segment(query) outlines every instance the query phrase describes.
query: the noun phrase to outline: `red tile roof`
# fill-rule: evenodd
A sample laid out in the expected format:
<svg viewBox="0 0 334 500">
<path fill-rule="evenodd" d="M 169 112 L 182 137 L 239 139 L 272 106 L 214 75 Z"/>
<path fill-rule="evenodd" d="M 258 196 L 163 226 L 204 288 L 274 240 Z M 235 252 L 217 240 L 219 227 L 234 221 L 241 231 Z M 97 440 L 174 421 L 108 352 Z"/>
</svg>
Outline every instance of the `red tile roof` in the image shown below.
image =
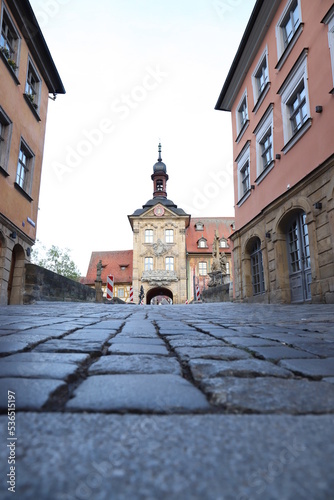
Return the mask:
<svg viewBox="0 0 334 500">
<path fill-rule="evenodd" d="M 114 275 L 114 284 L 121 283 L 132 283 L 133 265 L 133 250 L 127 250 L 123 251 L 108 251 L 92 252 L 90 261 L 86 277 L 81 280 L 82 283 L 89 285 L 94 285 L 97 275 L 97 265 L 100 259 L 102 262 L 102 282 L 106 283 L 108 274 Z M 121 266 L 127 266 L 122 270 Z"/>
<path fill-rule="evenodd" d="M 186 247 L 188 253 L 212 253 L 212 245 L 214 240 L 216 229 L 218 232 L 220 239 L 225 238 L 229 247 L 220 249 L 226 253 L 231 253 L 231 242 L 229 238 L 233 231 L 232 225 L 233 226 L 235 219 L 232 217 L 216 217 L 214 218 L 206 217 L 200 218 L 191 218 L 190 224 L 186 233 Z M 198 240 L 204 237 L 207 241 L 208 248 L 198 248 Z M 203 230 L 199 231 L 195 229 L 195 225 L 200 222 L 203 223 Z"/>
</svg>

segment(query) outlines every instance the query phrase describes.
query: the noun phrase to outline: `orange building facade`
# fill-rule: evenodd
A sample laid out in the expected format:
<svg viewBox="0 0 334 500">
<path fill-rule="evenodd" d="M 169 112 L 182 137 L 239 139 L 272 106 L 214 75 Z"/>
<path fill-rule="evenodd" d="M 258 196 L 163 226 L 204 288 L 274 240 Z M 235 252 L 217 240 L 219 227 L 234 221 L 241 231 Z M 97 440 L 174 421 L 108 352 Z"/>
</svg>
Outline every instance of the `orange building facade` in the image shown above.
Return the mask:
<svg viewBox="0 0 334 500">
<path fill-rule="evenodd" d="M 63 85 L 29 2 L 25 0 L 20 2 L 0 0 L 0 16 L 1 27 L 0 50 L 0 304 L 21 304 L 24 280 L 24 264 L 30 260 L 31 246 L 35 243 L 41 173 L 48 103 L 49 94 L 65 93 Z"/>
<path fill-rule="evenodd" d="M 231 112 L 233 140 L 234 168 L 235 232 L 232 237 L 234 265 L 234 296 L 236 301 L 279 302 L 334 302 L 334 121 L 334 3 L 330 0 L 274 0 L 270 2 L 257 0 L 241 42 L 218 100 L 216 109 Z"/>
</svg>

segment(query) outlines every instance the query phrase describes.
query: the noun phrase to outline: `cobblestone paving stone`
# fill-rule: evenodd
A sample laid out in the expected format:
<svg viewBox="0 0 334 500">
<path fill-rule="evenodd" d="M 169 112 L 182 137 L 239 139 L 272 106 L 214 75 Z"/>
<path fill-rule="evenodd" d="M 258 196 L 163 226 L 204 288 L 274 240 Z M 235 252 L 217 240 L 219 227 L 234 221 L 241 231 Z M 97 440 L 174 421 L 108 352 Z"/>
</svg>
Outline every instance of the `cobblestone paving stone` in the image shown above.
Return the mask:
<svg viewBox="0 0 334 500">
<path fill-rule="evenodd" d="M 3 443 L 0 449 L 1 468 L 9 472 L 7 438 L 7 393 L 14 390 L 16 401 L 16 491 L 20 499 L 62 500 L 77 499 L 213 499 L 217 500 L 288 499 L 332 499 L 334 485 L 334 307 L 329 305 L 297 305 L 203 304 L 165 307 L 67 303 L 40 303 L 33 306 L 0 307 L 0 424 Z M 13 498 L 6 488 L 6 472 L 2 478 L 0 498 Z"/>
</svg>

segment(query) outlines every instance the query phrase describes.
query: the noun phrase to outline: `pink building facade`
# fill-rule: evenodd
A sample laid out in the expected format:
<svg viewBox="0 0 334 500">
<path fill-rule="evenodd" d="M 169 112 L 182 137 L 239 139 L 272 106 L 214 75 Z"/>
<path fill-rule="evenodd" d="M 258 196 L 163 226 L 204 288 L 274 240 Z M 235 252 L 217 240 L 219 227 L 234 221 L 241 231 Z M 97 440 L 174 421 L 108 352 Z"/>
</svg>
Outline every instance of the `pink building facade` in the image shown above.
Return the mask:
<svg viewBox="0 0 334 500">
<path fill-rule="evenodd" d="M 334 3 L 329 0 L 318 2 L 311 0 L 257 0 L 236 55 L 216 105 L 216 109 L 231 112 L 234 162 L 235 231 L 231 239 L 234 244 L 234 296 L 236 301 L 279 302 L 334 302 L 334 61 Z"/>
</svg>

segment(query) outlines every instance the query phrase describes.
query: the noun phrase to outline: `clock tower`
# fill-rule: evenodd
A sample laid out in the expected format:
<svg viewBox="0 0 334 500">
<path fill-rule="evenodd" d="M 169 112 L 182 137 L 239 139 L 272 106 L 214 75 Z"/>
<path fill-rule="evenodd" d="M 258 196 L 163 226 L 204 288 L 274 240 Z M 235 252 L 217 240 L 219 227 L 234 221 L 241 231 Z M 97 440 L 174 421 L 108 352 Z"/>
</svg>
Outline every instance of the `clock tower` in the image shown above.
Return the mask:
<svg viewBox="0 0 334 500">
<path fill-rule="evenodd" d="M 145 293 L 144 302 L 148 304 L 170 303 L 179 304 L 184 303 L 187 299 L 186 260 L 186 230 L 190 222 L 190 215 L 180 208 L 167 198 L 167 192 L 166 188 L 168 177 L 166 165 L 162 162 L 161 153 L 161 143 L 158 147 L 159 158 L 153 167 L 151 178 L 153 182 L 153 198 L 147 201 L 145 205 L 128 216 L 133 232 L 133 282 L 134 302 L 138 302 L 139 291 L 142 284 Z"/>
</svg>

